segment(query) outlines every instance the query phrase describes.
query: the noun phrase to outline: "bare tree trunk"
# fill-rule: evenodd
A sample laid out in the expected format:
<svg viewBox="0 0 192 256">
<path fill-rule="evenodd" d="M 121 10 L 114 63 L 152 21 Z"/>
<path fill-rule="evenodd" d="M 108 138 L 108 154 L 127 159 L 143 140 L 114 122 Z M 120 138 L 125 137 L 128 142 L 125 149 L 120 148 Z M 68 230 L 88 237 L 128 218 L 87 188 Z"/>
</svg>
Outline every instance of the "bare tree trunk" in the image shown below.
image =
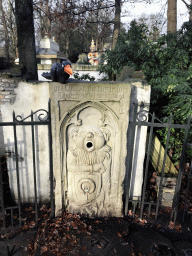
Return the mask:
<svg viewBox="0 0 192 256">
<path fill-rule="evenodd" d="M 113 34 L 112 49 L 113 51 L 115 48 L 115 47 L 120 31 L 120 11 L 121 13 L 120 4 L 120 0 L 115 0 L 115 12 L 114 27 Z M 116 75 L 113 73 L 112 72 L 109 76 L 109 79 L 115 81 L 116 79 Z"/>
<path fill-rule="evenodd" d="M 192 0 L 191 0 L 190 5 L 189 19 L 191 22 L 192 20 Z"/>
<path fill-rule="evenodd" d="M 11 51 L 13 55 L 13 58 L 16 59 L 17 57 L 17 35 L 16 26 L 14 18 L 15 18 L 15 14 L 13 6 L 10 0 L 9 1 L 9 28 L 10 32 L 9 30 L 11 41 L 11 46 L 10 44 Z"/>
<path fill-rule="evenodd" d="M 2 14 L 2 22 L 4 30 L 5 40 L 5 56 L 8 63 L 10 62 L 9 47 L 10 46 L 9 43 L 9 37 L 7 25 L 6 20 L 4 9 L 2 4 L 2 0 L 0 0 L 0 10 Z"/>
<path fill-rule="evenodd" d="M 177 0 L 168 0 L 167 18 L 167 33 L 176 33 L 177 31 Z"/>
<path fill-rule="evenodd" d="M 115 0 L 115 13 L 114 28 L 113 35 L 112 50 L 114 49 L 120 32 L 120 11 L 121 13 L 120 4 L 120 0 Z"/>
<path fill-rule="evenodd" d="M 41 28 L 40 34 L 41 32 L 41 38 L 44 38 L 46 34 L 50 39 L 52 35 L 51 32 L 51 20 L 50 13 L 49 0 L 45 0 L 44 2 L 40 2 L 40 30 Z M 42 11 L 43 10 L 45 11 Z"/>
<path fill-rule="evenodd" d="M 45 34 L 47 34 L 50 39 L 52 35 L 51 34 L 51 25 L 50 14 L 49 10 L 50 12 L 49 7 L 48 3 L 49 5 L 49 3 L 49 0 L 46 0 L 46 10 L 45 25 L 45 31 L 46 29 Z"/>
<path fill-rule="evenodd" d="M 36 56 L 35 41 L 34 31 L 33 10 L 33 1 L 31 0 L 15 0 L 16 21 L 17 27 L 18 42 L 19 62 L 23 69 L 23 74 L 27 72 L 29 72 L 32 74 L 30 80 L 36 79 L 37 80 L 38 79 L 37 70 Z"/>
<path fill-rule="evenodd" d="M 44 29 L 44 25 L 42 24 L 44 24 L 42 15 L 42 11 L 41 11 L 43 6 L 43 2 L 41 2 L 40 5 L 40 10 L 41 8 L 40 13 L 40 29 L 41 39 L 44 38 L 45 34 Z"/>
<path fill-rule="evenodd" d="M 67 36 L 66 41 L 66 50 L 65 54 L 68 59 L 69 55 L 69 38 Z"/>
</svg>

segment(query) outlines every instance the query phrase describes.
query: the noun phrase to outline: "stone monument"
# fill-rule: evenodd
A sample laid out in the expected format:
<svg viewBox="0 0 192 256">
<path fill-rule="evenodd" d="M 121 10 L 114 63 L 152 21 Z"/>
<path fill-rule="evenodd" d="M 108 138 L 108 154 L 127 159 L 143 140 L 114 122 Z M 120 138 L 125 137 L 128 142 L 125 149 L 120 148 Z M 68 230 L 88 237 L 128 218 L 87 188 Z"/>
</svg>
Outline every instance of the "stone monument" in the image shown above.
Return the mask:
<svg viewBox="0 0 192 256">
<path fill-rule="evenodd" d="M 54 169 L 57 170 L 55 174 L 56 184 L 55 192 L 56 212 L 63 207 L 62 203 L 71 212 L 88 214 L 90 216 L 122 216 L 123 212 L 123 203 L 122 198 L 124 190 L 123 185 L 126 169 L 125 164 L 125 160 L 127 153 L 126 140 L 129 118 L 129 111 L 131 84 L 117 83 L 91 83 L 63 85 L 56 83 L 51 85 L 52 104 L 52 116 L 55 121 L 53 124 L 53 137 L 55 144 L 53 149 L 55 153 Z M 62 158 L 59 162 L 58 157 Z"/>
<path fill-rule="evenodd" d="M 9 122 L 13 111 L 23 117 L 30 115 L 31 110 L 46 109 L 49 98 L 51 99 L 51 111 L 54 185 L 55 209 L 56 216 L 64 208 L 73 213 L 79 213 L 91 216 L 123 216 L 123 197 L 126 185 L 126 174 L 131 171 L 131 185 L 130 198 L 141 198 L 141 193 L 143 181 L 143 163 L 145 155 L 145 148 L 147 128 L 143 127 L 136 130 L 132 169 L 128 170 L 127 157 L 130 153 L 129 123 L 133 118 L 132 103 L 149 103 L 150 97 L 150 86 L 140 81 L 136 82 L 132 80 L 128 82 L 77 83 L 62 84 L 55 82 L 46 82 L 37 84 L 21 82 L 15 90 L 15 98 L 13 103 L 5 102 L 1 105 L 2 121 Z M 33 156 L 31 146 L 31 127 L 18 126 L 17 130 L 18 154 L 23 160 L 19 163 L 21 202 L 34 202 Z M 35 134 L 37 177 L 37 201 L 43 203 L 50 201 L 50 184 L 49 161 L 48 140 L 47 131 L 42 127 L 35 127 Z M 16 202 L 18 197 L 17 188 L 15 163 L 13 158 L 8 158 L 8 170 L 11 192 Z M 14 152 L 14 137 L 12 129 L 4 127 L 2 135 L 4 144 L 0 144 L 7 152 Z"/>
</svg>

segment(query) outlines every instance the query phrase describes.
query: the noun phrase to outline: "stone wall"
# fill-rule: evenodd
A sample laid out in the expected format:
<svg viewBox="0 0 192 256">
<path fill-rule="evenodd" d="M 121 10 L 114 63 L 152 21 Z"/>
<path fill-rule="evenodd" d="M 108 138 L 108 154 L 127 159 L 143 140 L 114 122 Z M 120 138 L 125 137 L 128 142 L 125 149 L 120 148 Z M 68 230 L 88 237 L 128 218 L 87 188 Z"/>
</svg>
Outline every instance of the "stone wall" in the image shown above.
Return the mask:
<svg viewBox="0 0 192 256">
<path fill-rule="evenodd" d="M 98 66 L 87 65 L 77 64 L 72 64 L 73 74 L 74 74 L 77 73 L 78 73 L 81 78 L 82 75 L 89 74 L 89 76 L 93 76 L 95 79 L 95 81 L 99 81 L 103 79 L 106 75 L 102 73 L 101 75 L 99 71 L 98 70 Z M 38 77 L 39 81 L 50 81 L 40 75 L 44 72 L 50 72 L 51 66 L 53 65 L 47 64 L 38 64 Z M 74 77 L 73 75 L 69 77 L 71 78 L 75 78 Z"/>
<path fill-rule="evenodd" d="M 132 106 L 131 102 L 143 103 L 149 103 L 150 97 L 150 86 L 141 82 L 132 81 L 124 83 L 109 82 L 103 83 L 78 83 L 62 84 L 50 82 L 35 84 L 21 82 L 15 90 L 16 98 L 11 106 L 8 101 L 1 105 L 2 121 L 11 121 L 12 111 L 23 117 L 30 115 L 31 109 L 35 111 L 39 109 L 47 109 L 49 97 L 51 99 L 53 150 L 55 189 L 55 194 L 56 214 L 65 205 L 68 210 L 72 212 L 80 212 L 92 215 L 96 214 L 100 216 L 121 216 L 123 208 L 122 198 L 124 191 L 124 185 L 127 168 L 126 160 L 129 153 L 128 143 L 129 137 L 129 121 L 132 117 Z M 22 160 L 19 162 L 21 181 L 21 198 L 23 202 L 34 201 L 33 182 L 33 174 L 31 140 L 31 132 L 30 127 L 22 127 L 18 127 L 18 138 L 19 154 Z M 38 202 L 48 201 L 50 197 L 49 193 L 50 179 L 49 181 L 48 140 L 46 128 L 40 127 L 36 127 L 35 132 L 37 170 Z M 139 150 L 139 154 L 134 154 L 133 168 L 134 172 L 132 176 L 131 197 L 137 197 L 141 196 L 142 179 L 145 148 L 146 129 L 143 129 L 136 138 L 137 141 L 136 146 Z M 14 197 L 17 201 L 17 196 L 15 163 L 13 158 L 8 158 L 8 165 L 11 190 Z M 3 138 L 5 150 L 14 152 L 12 128 L 3 127 Z"/>
<path fill-rule="evenodd" d="M 13 122 L 13 111 L 15 111 L 15 116 L 19 115 L 23 118 L 28 116 L 31 114 L 31 110 L 48 109 L 48 102 L 49 96 L 48 83 L 32 84 L 30 83 L 20 82 L 18 86 L 14 88 L 14 92 L 15 96 L 14 100 L 8 101 L 8 100 L 1 102 L 1 120 L 4 122 Z M 32 144 L 31 126 L 17 126 L 18 153 L 19 161 L 19 170 L 20 180 L 21 198 L 22 202 L 34 202 L 34 190 L 33 167 Z M 37 184 L 38 202 L 42 201 L 45 202 L 49 200 L 49 193 L 50 189 L 49 180 L 49 163 L 48 146 L 47 127 L 35 126 L 36 161 L 37 175 Z M 1 147 L 6 154 L 9 174 L 9 180 L 13 198 L 17 201 L 18 196 L 17 191 L 16 164 L 14 140 L 13 127 L 11 126 L 2 127 L 3 137 L 1 139 L 5 143 Z M 33 118 L 37 119 L 37 115 Z M 4 82 L 4 83 L 6 87 L 6 82 Z M 9 97 L 12 97 L 11 93 Z"/>
</svg>

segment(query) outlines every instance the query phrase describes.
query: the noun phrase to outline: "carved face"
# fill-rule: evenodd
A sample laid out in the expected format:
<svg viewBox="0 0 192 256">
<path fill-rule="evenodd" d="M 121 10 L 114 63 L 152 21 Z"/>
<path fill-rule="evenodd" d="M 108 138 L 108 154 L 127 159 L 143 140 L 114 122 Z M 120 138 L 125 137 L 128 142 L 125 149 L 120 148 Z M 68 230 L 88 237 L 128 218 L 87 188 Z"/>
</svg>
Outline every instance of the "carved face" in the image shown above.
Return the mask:
<svg viewBox="0 0 192 256">
<path fill-rule="evenodd" d="M 89 152 L 100 149 L 101 148 L 104 146 L 110 135 L 109 134 L 109 130 L 107 134 L 107 132 L 103 132 L 96 126 L 90 126 L 87 125 L 83 126 L 77 130 L 74 130 L 72 131 L 74 140 L 77 147 L 77 148 L 84 149 L 84 150 Z"/>
</svg>

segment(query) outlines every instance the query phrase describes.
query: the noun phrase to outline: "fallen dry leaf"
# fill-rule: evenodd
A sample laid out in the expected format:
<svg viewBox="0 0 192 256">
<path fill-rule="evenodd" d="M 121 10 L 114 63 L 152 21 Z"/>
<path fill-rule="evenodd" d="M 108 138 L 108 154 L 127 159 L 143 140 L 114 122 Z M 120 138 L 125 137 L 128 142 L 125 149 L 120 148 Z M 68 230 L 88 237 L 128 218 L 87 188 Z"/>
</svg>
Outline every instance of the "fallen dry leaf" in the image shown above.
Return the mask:
<svg viewBox="0 0 192 256">
<path fill-rule="evenodd" d="M 41 253 L 44 253 L 48 251 L 48 248 L 46 246 L 42 246 L 44 247 L 41 247 Z"/>
<path fill-rule="evenodd" d="M 133 216 L 133 212 L 130 210 L 129 209 L 128 216 Z"/>
<path fill-rule="evenodd" d="M 174 229 L 175 223 L 171 221 L 169 222 L 169 226 L 168 226 L 170 229 Z"/>
<path fill-rule="evenodd" d="M 29 212 L 33 210 L 33 207 L 28 207 L 30 208 L 25 208 L 24 210 L 25 212 Z"/>
<path fill-rule="evenodd" d="M 82 252 L 85 252 L 86 251 L 86 247 L 84 246 L 81 248 Z"/>
<path fill-rule="evenodd" d="M 46 205 L 43 205 L 40 209 L 40 211 L 47 211 L 47 209 Z"/>
<path fill-rule="evenodd" d="M 146 224 L 148 222 L 144 219 L 137 218 L 139 219 L 137 220 L 139 220 L 141 224 Z"/>
<path fill-rule="evenodd" d="M 182 232 L 182 229 L 181 224 L 177 224 L 176 226 L 175 224 L 175 230 L 178 232 Z"/>
<path fill-rule="evenodd" d="M 90 231 L 94 231 L 93 230 L 92 226 L 88 226 L 88 230 Z"/>
<path fill-rule="evenodd" d="M 119 237 L 123 237 L 122 236 L 120 232 L 117 232 L 117 234 Z"/>
</svg>

